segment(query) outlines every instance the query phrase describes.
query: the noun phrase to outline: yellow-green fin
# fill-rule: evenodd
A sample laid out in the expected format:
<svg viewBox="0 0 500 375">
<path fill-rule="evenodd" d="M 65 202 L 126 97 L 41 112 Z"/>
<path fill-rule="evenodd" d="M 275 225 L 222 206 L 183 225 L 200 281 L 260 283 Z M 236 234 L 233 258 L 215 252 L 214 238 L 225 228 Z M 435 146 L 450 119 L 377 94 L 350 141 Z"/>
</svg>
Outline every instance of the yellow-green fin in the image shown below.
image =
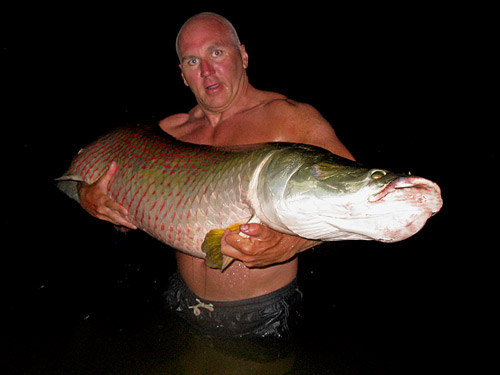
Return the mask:
<svg viewBox="0 0 500 375">
<path fill-rule="evenodd" d="M 231 264 L 234 259 L 230 257 L 226 256 L 221 253 L 221 240 L 224 233 L 228 228 L 233 232 L 238 231 L 241 223 L 231 225 L 227 228 L 223 229 L 214 229 L 207 233 L 201 247 L 203 252 L 206 254 L 206 263 L 208 267 L 213 268 L 220 269 L 223 271 Z"/>
</svg>

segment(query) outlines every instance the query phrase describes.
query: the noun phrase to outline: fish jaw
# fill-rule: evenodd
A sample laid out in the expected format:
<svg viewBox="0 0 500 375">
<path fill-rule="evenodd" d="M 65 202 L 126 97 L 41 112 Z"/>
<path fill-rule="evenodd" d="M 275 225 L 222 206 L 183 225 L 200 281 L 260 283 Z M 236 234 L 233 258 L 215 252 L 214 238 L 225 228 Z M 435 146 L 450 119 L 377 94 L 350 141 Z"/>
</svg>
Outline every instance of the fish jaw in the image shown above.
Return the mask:
<svg viewBox="0 0 500 375">
<path fill-rule="evenodd" d="M 381 191 L 371 196 L 368 201 L 373 212 L 386 212 L 379 216 L 380 223 L 377 227 L 379 232 L 377 240 L 384 242 L 395 242 L 403 240 L 417 233 L 425 224 L 429 218 L 439 212 L 443 204 L 440 187 L 435 183 L 429 180 L 419 177 L 406 176 L 397 178 L 390 183 Z"/>
<path fill-rule="evenodd" d="M 374 240 L 382 242 L 396 242 L 406 239 L 418 232 L 430 217 L 439 211 L 442 205 L 442 200 L 439 186 L 433 182 L 422 178 L 408 176 L 406 177 L 397 177 L 374 192 L 373 187 L 367 186 L 352 194 L 335 195 L 324 195 L 320 196 L 306 193 L 292 199 L 283 199 L 277 206 L 278 215 L 283 218 L 288 228 L 302 237 L 325 241 L 354 240 Z"/>
<path fill-rule="evenodd" d="M 428 208 L 435 214 L 441 209 L 442 205 L 441 190 L 437 184 L 429 180 L 419 177 L 406 176 L 402 177 L 399 177 L 393 180 L 380 191 L 372 195 L 369 199 L 370 202 L 376 202 L 381 201 L 390 194 L 396 192 L 403 192 L 403 195 L 397 194 L 390 197 L 392 198 L 411 198 L 413 193 L 415 203 L 427 204 Z"/>
</svg>

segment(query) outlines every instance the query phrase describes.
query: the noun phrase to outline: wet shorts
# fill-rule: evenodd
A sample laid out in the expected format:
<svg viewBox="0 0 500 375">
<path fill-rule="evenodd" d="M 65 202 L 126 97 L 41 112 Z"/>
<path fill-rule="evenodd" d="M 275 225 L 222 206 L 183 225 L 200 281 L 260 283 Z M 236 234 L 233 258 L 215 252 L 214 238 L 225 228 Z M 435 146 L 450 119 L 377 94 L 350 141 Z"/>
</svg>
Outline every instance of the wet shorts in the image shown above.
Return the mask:
<svg viewBox="0 0 500 375">
<path fill-rule="evenodd" d="M 300 310 L 302 295 L 296 279 L 289 284 L 269 294 L 249 299 L 225 302 L 210 301 L 200 298 L 189 289 L 178 272 L 170 278 L 168 288 L 164 295 L 166 302 L 166 308 L 182 318 L 193 327 L 207 336 L 211 337 L 234 338 L 253 338 L 286 339 L 290 337 L 294 327 L 298 324 L 301 317 Z"/>
</svg>

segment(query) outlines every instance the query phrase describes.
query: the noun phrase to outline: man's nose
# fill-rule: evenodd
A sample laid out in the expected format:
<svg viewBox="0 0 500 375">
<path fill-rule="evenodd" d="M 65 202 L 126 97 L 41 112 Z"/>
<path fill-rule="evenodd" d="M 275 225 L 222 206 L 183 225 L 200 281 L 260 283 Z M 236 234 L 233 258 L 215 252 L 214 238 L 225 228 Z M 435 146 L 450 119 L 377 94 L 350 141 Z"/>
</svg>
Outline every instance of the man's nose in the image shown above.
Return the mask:
<svg viewBox="0 0 500 375">
<path fill-rule="evenodd" d="M 200 66 L 201 71 L 200 72 L 201 76 L 204 77 L 210 76 L 214 71 L 212 66 L 209 61 L 203 60 L 202 59 Z"/>
</svg>

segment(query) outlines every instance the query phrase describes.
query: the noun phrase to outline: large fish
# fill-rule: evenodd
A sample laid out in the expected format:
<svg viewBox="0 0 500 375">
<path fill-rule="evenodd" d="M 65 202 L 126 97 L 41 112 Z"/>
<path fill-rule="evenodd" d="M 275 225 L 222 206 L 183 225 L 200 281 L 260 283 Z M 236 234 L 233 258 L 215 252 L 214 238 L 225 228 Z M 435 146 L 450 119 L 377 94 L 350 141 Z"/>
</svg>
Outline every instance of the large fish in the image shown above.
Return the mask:
<svg viewBox="0 0 500 375">
<path fill-rule="evenodd" d="M 236 231 L 239 224 L 250 222 L 261 223 L 281 232 L 320 241 L 355 240 L 371 240 L 390 242 L 403 240 L 418 232 L 429 218 L 440 210 L 442 203 L 439 185 L 424 178 L 393 173 L 383 169 L 371 169 L 314 146 L 288 143 L 273 143 L 232 147 L 216 147 L 195 145 L 176 141 L 157 128 L 137 125 L 118 129 L 104 136 L 85 148 L 74 158 L 68 171 L 59 180 L 58 187 L 75 198 L 74 181 L 94 182 L 104 174 L 112 161 L 117 161 L 118 167 L 108 186 L 109 196 L 129 210 L 129 220 L 139 228 L 172 247 L 196 257 L 205 258 L 208 266 L 223 269 L 232 260 L 220 254 L 220 239 L 226 227 Z"/>
</svg>

